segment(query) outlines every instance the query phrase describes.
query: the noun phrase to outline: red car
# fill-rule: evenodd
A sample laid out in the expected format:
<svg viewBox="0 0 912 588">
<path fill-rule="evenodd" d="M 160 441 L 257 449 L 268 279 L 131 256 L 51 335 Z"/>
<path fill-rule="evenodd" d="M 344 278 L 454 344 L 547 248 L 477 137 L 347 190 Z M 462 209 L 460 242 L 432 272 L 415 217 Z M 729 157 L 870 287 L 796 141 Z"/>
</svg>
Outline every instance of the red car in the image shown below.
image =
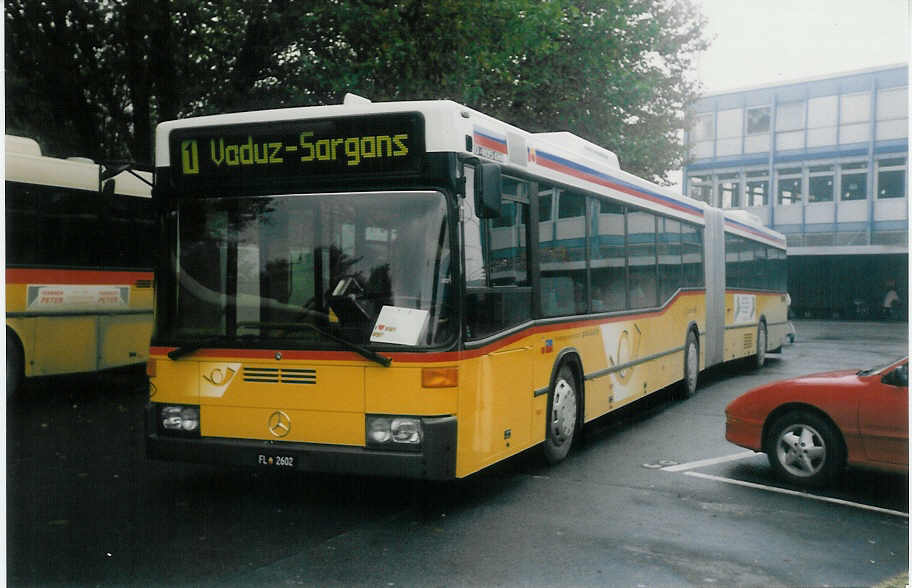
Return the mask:
<svg viewBox="0 0 912 588">
<path fill-rule="evenodd" d="M 778 475 L 789 482 L 807 486 L 822 486 L 847 465 L 871 467 L 908 473 L 908 356 L 883 366 L 861 371 L 841 371 L 810 375 L 776 382 L 753 389 L 734 400 L 726 407 L 726 439 L 735 444 L 767 454 L 771 465 Z"/>
</svg>

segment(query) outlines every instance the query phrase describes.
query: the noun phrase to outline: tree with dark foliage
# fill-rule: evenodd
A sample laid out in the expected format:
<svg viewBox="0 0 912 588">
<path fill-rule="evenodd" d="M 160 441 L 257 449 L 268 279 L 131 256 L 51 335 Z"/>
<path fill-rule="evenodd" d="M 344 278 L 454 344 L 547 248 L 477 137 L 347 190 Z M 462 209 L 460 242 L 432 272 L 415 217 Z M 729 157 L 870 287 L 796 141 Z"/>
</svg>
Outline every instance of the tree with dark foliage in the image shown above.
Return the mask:
<svg viewBox="0 0 912 588">
<path fill-rule="evenodd" d="M 358 93 L 375 101 L 448 98 L 532 131 L 568 130 L 618 153 L 624 169 L 663 182 L 668 171 L 680 167 L 684 153 L 679 139 L 687 106 L 696 96 L 697 86 L 688 76 L 695 55 L 707 45 L 701 35 L 703 20 L 688 0 L 331 0 L 198 1 L 190 0 L 6 0 L 7 133 L 36 137 L 48 153 L 151 163 L 154 124 L 167 119 L 219 112 L 337 103 L 345 92 Z"/>
</svg>

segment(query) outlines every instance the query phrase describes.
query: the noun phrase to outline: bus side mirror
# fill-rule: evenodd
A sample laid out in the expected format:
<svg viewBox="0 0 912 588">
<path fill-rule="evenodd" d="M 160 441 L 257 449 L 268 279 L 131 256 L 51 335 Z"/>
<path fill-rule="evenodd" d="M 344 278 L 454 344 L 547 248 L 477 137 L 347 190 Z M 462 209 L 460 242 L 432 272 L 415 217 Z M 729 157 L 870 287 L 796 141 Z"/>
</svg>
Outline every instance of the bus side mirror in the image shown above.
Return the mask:
<svg viewBox="0 0 912 588">
<path fill-rule="evenodd" d="M 115 179 L 107 179 L 102 182 L 101 193 L 106 196 L 113 196 L 115 192 Z"/>
<path fill-rule="evenodd" d="M 476 169 L 474 187 L 476 217 L 482 218 L 496 218 L 500 216 L 501 212 L 502 189 L 501 170 L 500 166 L 492 163 L 481 163 Z"/>
</svg>

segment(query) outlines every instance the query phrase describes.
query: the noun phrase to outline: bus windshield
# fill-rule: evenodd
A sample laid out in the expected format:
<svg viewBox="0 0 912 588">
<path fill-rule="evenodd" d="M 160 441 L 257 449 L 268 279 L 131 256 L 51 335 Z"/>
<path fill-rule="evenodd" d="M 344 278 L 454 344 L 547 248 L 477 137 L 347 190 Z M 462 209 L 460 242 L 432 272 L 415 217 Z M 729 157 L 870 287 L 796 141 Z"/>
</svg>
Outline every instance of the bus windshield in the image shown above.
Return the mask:
<svg viewBox="0 0 912 588">
<path fill-rule="evenodd" d="M 177 243 L 172 265 L 177 291 L 166 330 L 178 342 L 192 345 L 194 341 L 230 345 L 254 338 L 258 345 L 309 348 L 337 347 L 340 341 L 361 346 L 379 342 L 410 346 L 434 346 L 446 343 L 456 334 L 452 315 L 453 283 L 445 197 L 442 193 L 428 192 L 293 195 L 258 197 L 181 199 L 172 216 Z M 399 313 L 401 336 L 383 337 L 381 311 Z"/>
</svg>

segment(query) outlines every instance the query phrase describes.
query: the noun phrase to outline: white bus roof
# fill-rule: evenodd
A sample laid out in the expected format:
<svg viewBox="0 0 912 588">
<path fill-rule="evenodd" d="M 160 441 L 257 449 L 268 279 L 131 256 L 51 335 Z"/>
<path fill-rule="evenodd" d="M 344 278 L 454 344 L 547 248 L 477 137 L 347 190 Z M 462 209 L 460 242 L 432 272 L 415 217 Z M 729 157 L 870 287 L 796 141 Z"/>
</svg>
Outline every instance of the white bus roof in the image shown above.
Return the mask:
<svg viewBox="0 0 912 588">
<path fill-rule="evenodd" d="M 33 139 L 17 136 L 5 135 L 5 180 L 11 181 L 92 191 L 99 191 L 99 165 L 87 158 L 77 157 L 63 159 L 42 155 L 39 144 Z M 114 177 L 116 194 L 144 197 L 151 197 L 151 187 L 125 170 Z M 148 172 L 136 171 L 151 183 L 153 175 Z"/>
<path fill-rule="evenodd" d="M 707 205 L 624 171 L 620 167 L 616 154 L 569 132 L 530 133 L 450 100 L 389 102 L 375 103 L 350 93 L 340 105 L 301 107 L 212 115 L 164 122 L 157 126 L 155 158 L 157 168 L 169 168 L 169 138 L 172 131 L 186 128 L 352 116 L 404 112 L 420 112 L 425 120 L 425 151 L 430 152 L 453 152 L 499 162 L 503 165 L 505 172 L 525 172 L 556 183 L 605 194 L 624 202 L 704 225 L 704 211 Z M 781 247 L 786 244 L 783 236 L 748 218 L 725 224 L 730 229 Z M 467 151 L 466 137 L 472 137 L 473 152 Z"/>
</svg>

